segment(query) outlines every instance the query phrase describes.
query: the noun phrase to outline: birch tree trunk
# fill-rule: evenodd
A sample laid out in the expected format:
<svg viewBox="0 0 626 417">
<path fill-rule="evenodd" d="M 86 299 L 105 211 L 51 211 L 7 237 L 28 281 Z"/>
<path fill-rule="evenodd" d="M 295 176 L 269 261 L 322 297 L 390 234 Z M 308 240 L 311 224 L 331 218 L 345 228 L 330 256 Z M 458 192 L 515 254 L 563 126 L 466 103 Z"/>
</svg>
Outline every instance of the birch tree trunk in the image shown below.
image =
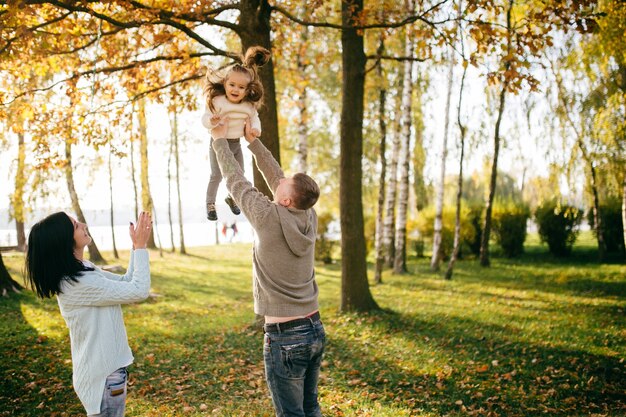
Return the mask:
<svg viewBox="0 0 626 417">
<path fill-rule="evenodd" d="M 131 132 L 130 137 L 130 156 L 131 176 L 134 195 L 134 211 L 135 219 L 138 219 L 139 213 L 138 200 L 139 202 L 138 190 L 136 178 L 135 173 L 136 173 L 135 162 L 135 153 L 134 146 L 135 138 L 133 126 L 134 126 L 133 119 L 134 121 L 134 105 L 133 110 L 130 115 L 130 128 Z"/>
<path fill-rule="evenodd" d="M 156 224 L 156 218 L 152 201 L 149 182 L 148 147 L 147 128 L 147 124 L 145 112 L 145 102 L 142 98 L 138 103 L 139 135 L 140 142 L 141 172 L 141 184 L 142 190 L 141 194 L 142 210 L 153 214 Z M 146 246 L 151 249 L 156 249 L 155 238 L 154 239 L 155 228 L 154 226 Z"/>
<path fill-rule="evenodd" d="M 24 252 L 26 249 L 26 240 L 24 224 L 25 220 L 24 192 L 24 188 L 26 181 L 25 168 L 25 148 L 24 133 L 19 131 L 18 136 L 18 149 L 17 168 L 15 180 L 15 189 L 11 200 L 12 210 L 12 215 L 16 222 L 17 248 L 20 251 Z"/>
<path fill-rule="evenodd" d="M 111 229 L 113 250 L 115 259 L 119 259 L 119 256 L 116 245 L 115 230 L 114 214 L 113 191 L 113 181 L 112 158 L 112 147 L 110 143 L 109 144 L 108 167 L 109 180 L 110 202 L 110 223 Z"/>
<path fill-rule="evenodd" d="M 383 221 L 385 198 L 386 166 L 386 123 L 385 119 L 386 113 L 386 89 L 384 86 L 382 62 L 379 60 L 377 70 L 378 78 L 382 86 L 379 92 L 379 117 L 380 139 L 379 151 L 380 159 L 380 172 L 376 226 L 375 250 L 376 256 L 375 273 L 374 282 L 378 284 L 382 283 L 382 271 L 384 266 L 385 256 L 383 241 L 384 226 Z M 384 54 L 384 38 L 382 32 L 378 50 L 379 55 Z"/>
<path fill-rule="evenodd" d="M 342 57 L 342 103 L 340 133 L 341 142 L 340 149 L 340 208 L 342 267 L 341 311 L 369 311 L 378 307 L 370 292 L 367 274 L 362 197 L 362 173 L 364 93 L 366 57 L 364 51 L 363 33 L 352 27 L 363 9 L 363 0 L 346 0 L 341 3 L 343 29 L 341 33 Z"/>
<path fill-rule="evenodd" d="M 302 77 L 300 85 L 296 87 L 299 91 L 297 100 L 298 116 L 298 132 L 297 161 L 298 171 L 305 173 L 308 171 L 308 120 L 308 90 L 307 86 L 308 80 L 307 70 L 309 66 L 306 57 L 306 52 L 308 48 L 309 30 L 309 26 L 303 26 L 301 30 L 300 42 L 300 46 L 297 58 L 297 65 L 298 73 Z M 308 0 L 304 0 L 303 4 L 306 16 Z"/>
<path fill-rule="evenodd" d="M 553 71 L 555 76 L 558 89 L 558 95 L 564 110 L 564 116 L 576 136 L 576 142 L 578 147 L 581 152 L 583 159 L 589 170 L 590 174 L 590 182 L 593 198 L 593 214 L 598 250 L 598 256 L 600 261 L 605 260 L 605 251 L 606 247 L 604 239 L 604 233 L 599 198 L 596 169 L 593 161 L 590 156 L 585 142 L 584 133 L 577 129 L 574 120 L 571 118 L 569 101 L 565 95 L 565 91 L 561 78 L 556 72 L 553 66 Z"/>
<path fill-rule="evenodd" d="M 464 151 L 466 128 L 461 119 L 462 99 L 463 98 L 464 86 L 467 70 L 467 63 L 464 62 L 463 67 L 464 67 L 462 75 L 459 93 L 459 98 L 457 108 L 457 123 L 459 128 L 460 138 L 459 149 L 460 147 L 459 170 L 457 187 L 455 220 L 454 239 L 453 248 L 452 252 L 445 275 L 445 280 L 451 280 L 455 263 L 458 257 L 460 246 L 461 216 L 461 208 L 463 192 L 463 166 L 465 149 Z"/>
<path fill-rule="evenodd" d="M 406 230 L 409 189 L 410 144 L 411 140 L 412 90 L 413 83 L 412 76 L 413 62 L 407 59 L 404 63 L 404 79 L 402 91 L 402 99 L 401 122 L 402 130 L 399 159 L 399 179 L 398 183 L 397 212 L 395 232 L 395 247 L 394 266 L 393 270 L 395 274 L 407 272 L 406 263 Z M 413 41 L 408 26 L 406 32 L 405 56 L 409 57 L 413 57 Z M 409 10 L 414 10 L 413 0 L 407 1 Z"/>
<path fill-rule="evenodd" d="M 394 110 L 395 118 L 395 122 L 392 140 L 391 156 L 389 162 L 387 174 L 388 178 L 387 182 L 384 213 L 383 230 L 382 236 L 383 240 L 384 264 L 389 268 L 393 268 L 393 264 L 395 255 L 395 244 L 394 240 L 395 234 L 395 213 L 397 189 L 398 162 L 400 151 L 401 124 L 398 119 L 399 115 L 401 114 L 402 100 L 401 94 L 396 94 Z M 395 91 L 401 91 L 404 84 L 404 64 L 400 68 L 398 89 Z"/>
<path fill-rule="evenodd" d="M 444 130 L 443 135 L 442 148 L 440 176 L 436 199 L 436 206 L 434 223 L 433 246 L 431 261 L 431 269 L 438 272 L 441 259 L 442 250 L 441 246 L 442 240 L 443 218 L 443 208 L 445 185 L 446 161 L 448 152 L 447 145 L 450 120 L 450 112 L 454 73 L 455 60 L 454 57 L 454 51 L 450 50 L 449 55 L 450 60 L 449 65 L 446 102 L 445 109 Z"/>
<path fill-rule="evenodd" d="M 172 178 L 171 171 L 171 167 L 173 156 L 173 138 L 174 134 L 173 127 L 173 122 L 171 118 L 170 119 L 171 130 L 170 137 L 170 145 L 169 149 L 167 165 L 168 201 L 168 221 L 170 233 L 171 247 L 171 252 L 174 253 L 175 249 L 172 214 L 171 188 Z"/>
<path fill-rule="evenodd" d="M 187 254 L 184 239 L 183 221 L 182 202 L 181 196 L 180 177 L 179 149 L 178 126 L 178 122 L 177 115 L 175 112 L 173 121 L 174 125 L 173 131 L 174 153 L 175 171 L 176 177 L 177 199 L 178 217 L 179 226 L 180 242 L 180 254 Z"/>
<path fill-rule="evenodd" d="M 78 196 L 75 189 L 72 164 L 72 139 L 68 139 L 72 137 L 71 132 L 68 132 L 68 137 L 65 141 L 65 167 L 64 167 L 67 185 L 70 196 L 72 207 L 80 223 L 87 223 L 81 208 Z M 92 237 L 91 243 L 88 246 L 89 255 L 91 262 L 98 264 L 102 264 L 106 263 Z M 89 234 L 89 229 L 87 229 Z"/>
</svg>

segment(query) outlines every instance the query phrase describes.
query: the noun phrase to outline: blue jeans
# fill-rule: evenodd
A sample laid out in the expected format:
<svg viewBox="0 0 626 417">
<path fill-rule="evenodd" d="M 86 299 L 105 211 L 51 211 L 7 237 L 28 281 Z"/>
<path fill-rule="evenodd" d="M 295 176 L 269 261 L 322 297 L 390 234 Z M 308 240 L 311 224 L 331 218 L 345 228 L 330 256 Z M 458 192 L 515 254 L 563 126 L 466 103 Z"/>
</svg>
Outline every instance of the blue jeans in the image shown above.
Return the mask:
<svg viewBox="0 0 626 417">
<path fill-rule="evenodd" d="M 325 344 L 325 332 L 321 320 L 313 321 L 309 319 L 308 323 L 284 330 L 276 329 L 266 330 L 264 337 L 264 356 L 266 379 L 272 398 L 277 417 L 323 417 L 317 400 L 318 392 L 317 386 L 318 382 L 321 362 Z"/>
<path fill-rule="evenodd" d="M 91 415 L 88 417 L 123 417 L 125 412 L 125 405 L 127 394 L 126 384 L 127 386 L 128 373 L 125 367 L 122 367 L 115 371 L 107 377 L 99 414 Z"/>
</svg>

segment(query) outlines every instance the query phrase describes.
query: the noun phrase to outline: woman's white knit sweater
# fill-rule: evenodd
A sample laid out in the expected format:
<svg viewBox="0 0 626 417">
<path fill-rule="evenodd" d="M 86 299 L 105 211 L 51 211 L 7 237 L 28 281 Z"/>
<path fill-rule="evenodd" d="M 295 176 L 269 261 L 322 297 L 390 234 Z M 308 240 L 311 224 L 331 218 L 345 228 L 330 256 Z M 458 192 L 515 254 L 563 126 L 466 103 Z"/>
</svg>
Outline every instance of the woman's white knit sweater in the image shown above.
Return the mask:
<svg viewBox="0 0 626 417">
<path fill-rule="evenodd" d="M 73 370 L 73 382 L 74 388 L 88 415 L 100 413 L 101 402 L 107 376 L 119 368 L 130 365 L 134 359 L 128 343 L 127 336 L 123 320 L 121 304 L 136 302 L 148 297 L 150 285 L 149 254 L 144 248 L 132 251 L 127 273 L 122 276 L 104 271 L 96 267 L 94 271 L 83 271 L 77 282 L 63 281 L 57 298 L 61 313 L 69 329 Z"/>
</svg>

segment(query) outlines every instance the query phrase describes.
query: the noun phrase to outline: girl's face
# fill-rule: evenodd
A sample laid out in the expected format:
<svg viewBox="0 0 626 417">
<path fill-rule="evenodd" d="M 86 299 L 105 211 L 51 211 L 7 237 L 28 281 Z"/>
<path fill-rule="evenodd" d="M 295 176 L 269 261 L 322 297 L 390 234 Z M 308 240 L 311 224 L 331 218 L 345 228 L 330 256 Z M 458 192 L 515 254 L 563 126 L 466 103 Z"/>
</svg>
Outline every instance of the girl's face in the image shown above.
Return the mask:
<svg viewBox="0 0 626 417">
<path fill-rule="evenodd" d="M 88 233 L 86 224 L 78 222 L 75 218 L 70 217 L 74 227 L 74 236 L 73 234 L 74 241 L 74 245 L 76 250 L 81 252 L 92 240 Z"/>
<path fill-rule="evenodd" d="M 245 98 L 247 90 L 248 85 L 251 81 L 249 75 L 241 72 L 231 72 L 224 81 L 224 86 L 227 99 L 232 103 L 239 103 Z"/>
</svg>

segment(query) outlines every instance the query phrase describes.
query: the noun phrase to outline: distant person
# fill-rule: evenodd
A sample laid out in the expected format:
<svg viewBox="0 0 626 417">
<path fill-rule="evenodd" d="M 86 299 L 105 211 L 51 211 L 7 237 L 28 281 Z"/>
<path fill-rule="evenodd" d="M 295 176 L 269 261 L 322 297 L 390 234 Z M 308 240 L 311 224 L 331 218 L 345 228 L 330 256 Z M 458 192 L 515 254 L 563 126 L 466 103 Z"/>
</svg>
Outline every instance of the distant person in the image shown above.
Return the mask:
<svg viewBox="0 0 626 417">
<path fill-rule="evenodd" d="M 131 222 L 129 231 L 133 246 L 127 272 L 122 276 L 102 270 L 83 258 L 84 249 L 91 241 L 86 224 L 77 221 L 62 211 L 47 217 L 33 226 L 29 235 L 26 259 L 26 277 L 40 298 L 50 298 L 56 294 L 61 313 L 69 329 L 73 372 L 73 386 L 89 417 L 124 417 L 127 389 L 127 368 L 134 359 L 129 347 L 120 304 L 136 302 L 148 297 L 150 285 L 149 256 L 146 246 L 152 227 L 150 213 L 141 213 L 135 227 Z"/>
<path fill-rule="evenodd" d="M 321 411 L 318 401 L 318 382 L 321 362 L 326 340 L 325 331 L 320 318 L 318 300 L 318 287 L 315 280 L 314 253 L 317 228 L 317 216 L 313 206 L 319 198 L 320 189 L 313 179 L 302 173 L 286 178 L 279 165 L 252 130 L 250 123 L 246 122 L 244 135 L 255 158 L 258 167 L 274 194 L 273 201 L 260 192 L 246 179 L 240 166 L 229 149 L 227 138 L 228 116 L 223 116 L 212 131 L 214 149 L 228 189 L 256 232 L 253 255 L 253 274 L 254 312 L 265 317 L 264 356 L 266 379 L 277 416 L 294 416 L 321 417 Z"/>
<path fill-rule="evenodd" d="M 229 117 L 229 123 L 226 136 L 229 147 L 243 171 L 243 156 L 240 144 L 240 139 L 244 134 L 243 127 L 246 119 L 250 119 L 252 123 L 252 134 L 258 137 L 261 133 L 261 124 L 257 110 L 263 102 L 263 87 L 258 76 L 258 68 L 268 62 L 271 53 L 266 49 L 256 46 L 248 49 L 241 59 L 241 63 L 234 64 L 223 71 L 216 71 L 210 68 L 206 72 L 204 91 L 206 103 L 206 110 L 202 117 L 202 123 L 210 131 L 224 115 Z M 212 146 L 210 146 L 210 162 L 211 174 L 206 193 L 206 200 L 207 218 L 212 221 L 217 221 L 215 201 L 222 175 Z M 229 194 L 225 201 L 235 215 L 240 215 L 240 209 Z"/>
</svg>

